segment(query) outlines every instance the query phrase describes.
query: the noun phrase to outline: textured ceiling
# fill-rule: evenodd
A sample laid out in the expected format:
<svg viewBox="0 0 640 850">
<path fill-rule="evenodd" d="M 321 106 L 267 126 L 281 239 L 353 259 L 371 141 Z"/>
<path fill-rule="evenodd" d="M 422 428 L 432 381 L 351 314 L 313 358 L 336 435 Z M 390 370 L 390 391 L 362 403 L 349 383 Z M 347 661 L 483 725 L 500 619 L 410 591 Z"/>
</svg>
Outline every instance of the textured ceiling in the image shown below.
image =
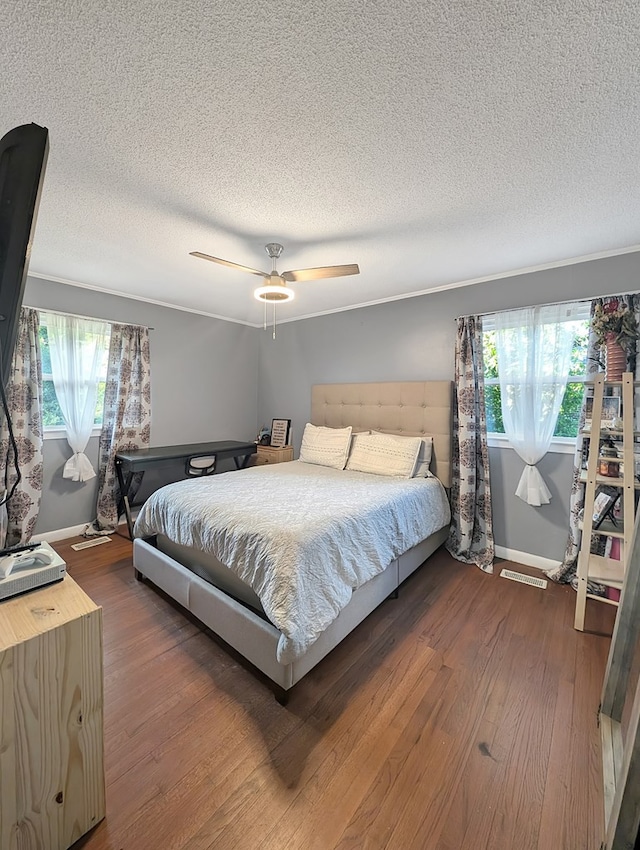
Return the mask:
<svg viewBox="0 0 640 850">
<path fill-rule="evenodd" d="M 278 309 L 281 320 L 377 301 L 575 257 L 620 250 L 640 244 L 640 12 L 637 0 L 318 0 L 182 0 L 178 2 L 79 0 L 4 0 L 0 33 L 0 133 L 32 121 L 50 128 L 50 155 L 31 262 L 31 272 L 258 324 L 263 308 L 251 296 L 260 279 L 187 256 L 194 249 L 269 271 L 265 242 L 278 241 L 286 246 L 278 269 L 359 262 L 360 276 L 295 284 L 296 299 Z"/>
</svg>

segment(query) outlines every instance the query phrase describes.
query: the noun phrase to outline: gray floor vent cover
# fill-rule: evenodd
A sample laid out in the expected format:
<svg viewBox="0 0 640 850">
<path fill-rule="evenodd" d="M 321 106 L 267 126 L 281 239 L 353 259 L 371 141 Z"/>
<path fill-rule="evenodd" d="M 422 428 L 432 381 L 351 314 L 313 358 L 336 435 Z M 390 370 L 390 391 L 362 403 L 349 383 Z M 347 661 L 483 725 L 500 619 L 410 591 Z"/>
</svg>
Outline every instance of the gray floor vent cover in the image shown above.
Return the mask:
<svg viewBox="0 0 640 850">
<path fill-rule="evenodd" d="M 543 589 L 545 589 L 547 585 L 547 581 L 543 579 L 538 578 L 512 571 L 507 569 L 503 569 L 500 574 L 500 576 L 511 580 L 530 585 Z"/>
<path fill-rule="evenodd" d="M 111 542 L 111 538 L 107 536 L 99 536 L 83 542 L 71 545 L 71 548 L 76 551 L 97 546 L 103 543 Z"/>
</svg>

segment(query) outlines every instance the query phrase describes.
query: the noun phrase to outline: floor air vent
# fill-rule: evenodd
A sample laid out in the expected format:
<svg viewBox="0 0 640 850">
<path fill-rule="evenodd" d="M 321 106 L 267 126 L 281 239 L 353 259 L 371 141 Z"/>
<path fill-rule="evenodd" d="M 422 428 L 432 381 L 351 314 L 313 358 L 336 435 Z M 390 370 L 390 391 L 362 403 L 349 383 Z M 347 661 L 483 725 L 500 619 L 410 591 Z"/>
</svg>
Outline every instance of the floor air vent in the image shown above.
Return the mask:
<svg viewBox="0 0 640 850">
<path fill-rule="evenodd" d="M 72 544 L 71 547 L 73 550 L 77 551 L 92 547 L 97 546 L 103 543 L 111 542 L 111 538 L 107 536 L 99 536 L 80 543 Z"/>
<path fill-rule="evenodd" d="M 530 585 L 543 589 L 545 589 L 547 585 L 547 581 L 543 579 L 538 578 L 512 571 L 507 569 L 503 569 L 500 574 L 500 576 L 511 580 Z"/>
</svg>

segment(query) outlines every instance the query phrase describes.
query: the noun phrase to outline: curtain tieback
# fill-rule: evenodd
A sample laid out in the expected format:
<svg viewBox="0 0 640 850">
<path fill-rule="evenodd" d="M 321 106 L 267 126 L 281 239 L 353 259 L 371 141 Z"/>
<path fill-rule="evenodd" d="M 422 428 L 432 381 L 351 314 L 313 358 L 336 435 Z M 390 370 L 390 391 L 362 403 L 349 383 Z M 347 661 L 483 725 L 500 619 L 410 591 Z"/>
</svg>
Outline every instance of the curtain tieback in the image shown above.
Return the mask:
<svg viewBox="0 0 640 850">
<path fill-rule="evenodd" d="M 82 452 L 75 452 L 64 465 L 63 474 L 63 478 L 68 478 L 76 482 L 83 482 L 89 480 L 94 477 L 96 477 L 96 473 L 88 457 Z"/>
<path fill-rule="evenodd" d="M 551 493 L 546 485 L 542 476 L 536 465 L 524 462 L 526 463 L 516 490 L 516 495 L 530 505 L 539 506 L 550 503 L 551 498 Z"/>
</svg>

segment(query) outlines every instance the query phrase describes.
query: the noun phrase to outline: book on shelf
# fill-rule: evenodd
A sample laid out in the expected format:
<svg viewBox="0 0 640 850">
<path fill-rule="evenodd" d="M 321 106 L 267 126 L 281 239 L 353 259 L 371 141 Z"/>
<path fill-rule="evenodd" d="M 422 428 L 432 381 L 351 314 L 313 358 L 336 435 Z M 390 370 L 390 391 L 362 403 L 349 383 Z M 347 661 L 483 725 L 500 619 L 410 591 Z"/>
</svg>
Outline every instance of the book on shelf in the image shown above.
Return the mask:
<svg viewBox="0 0 640 850">
<path fill-rule="evenodd" d="M 591 430 L 593 415 L 593 409 L 594 397 L 591 395 L 586 397 L 585 402 L 585 415 L 584 430 Z"/>
<path fill-rule="evenodd" d="M 581 452 L 580 464 L 582 470 L 587 470 L 588 466 L 589 452 L 590 444 L 588 439 L 584 439 L 582 443 Z"/>
</svg>

